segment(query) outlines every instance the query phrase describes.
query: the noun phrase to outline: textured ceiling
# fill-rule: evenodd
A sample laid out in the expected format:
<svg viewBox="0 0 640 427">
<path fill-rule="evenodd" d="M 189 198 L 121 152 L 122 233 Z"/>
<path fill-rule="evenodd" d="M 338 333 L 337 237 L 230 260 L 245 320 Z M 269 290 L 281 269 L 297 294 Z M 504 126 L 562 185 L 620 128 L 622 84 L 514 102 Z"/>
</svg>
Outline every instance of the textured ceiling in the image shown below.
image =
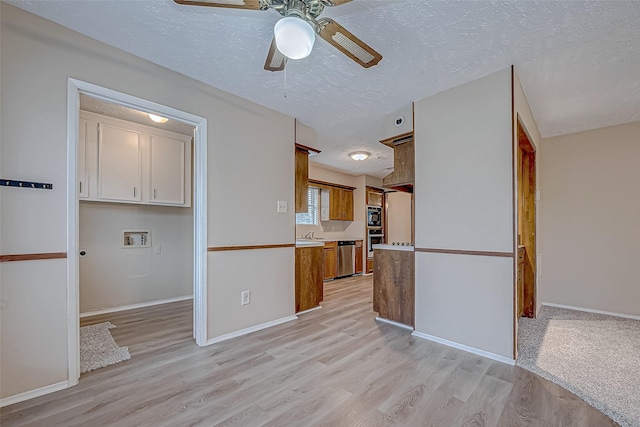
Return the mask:
<svg viewBox="0 0 640 427">
<path fill-rule="evenodd" d="M 194 136 L 194 127 L 178 121 L 169 119 L 166 123 L 161 124 L 155 122 L 150 119 L 147 113 L 129 108 L 125 106 L 104 101 L 80 93 L 80 109 L 91 112 L 148 126 L 178 133 L 185 135 Z"/>
<path fill-rule="evenodd" d="M 432 1 L 410 0 L 356 0 L 338 7 L 327 7 L 322 16 L 332 17 L 383 55 L 381 63 L 369 69 L 362 68 L 319 38 L 311 55 L 304 60 L 288 62 L 286 74 L 264 71 L 263 67 L 275 23 L 280 15 L 276 12 L 181 6 L 170 0 L 120 1 L 43 1 L 11 2 L 19 7 L 104 42 L 224 90 L 295 117 L 316 130 L 317 146 L 322 152 L 314 161 L 357 174 L 385 175 L 392 164 L 392 152 L 377 142 L 384 136 L 384 118 L 412 102 L 470 81 L 515 64 L 542 135 L 546 137 L 640 120 L 640 1 Z M 345 155 L 354 150 L 366 150 L 375 154 L 368 160 L 356 163 Z"/>
</svg>

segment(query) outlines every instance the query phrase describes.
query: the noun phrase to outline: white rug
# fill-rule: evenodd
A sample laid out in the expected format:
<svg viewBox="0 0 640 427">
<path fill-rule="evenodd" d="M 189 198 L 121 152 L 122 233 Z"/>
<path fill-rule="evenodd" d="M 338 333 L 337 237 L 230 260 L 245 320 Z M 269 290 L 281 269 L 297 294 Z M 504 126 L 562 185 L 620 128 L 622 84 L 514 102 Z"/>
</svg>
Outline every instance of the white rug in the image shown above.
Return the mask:
<svg viewBox="0 0 640 427">
<path fill-rule="evenodd" d="M 104 322 L 98 324 L 86 326 L 80 328 L 80 365 L 81 373 L 83 373 L 114 364 L 127 360 L 131 358 L 127 347 L 118 347 L 109 330 L 109 329 L 117 327 L 110 322 Z"/>
<path fill-rule="evenodd" d="M 519 355 L 516 364 L 541 376 L 571 391 L 624 427 L 640 427 L 640 321 L 558 308 L 543 306 L 537 319 L 520 318 L 518 342 Z"/>
</svg>

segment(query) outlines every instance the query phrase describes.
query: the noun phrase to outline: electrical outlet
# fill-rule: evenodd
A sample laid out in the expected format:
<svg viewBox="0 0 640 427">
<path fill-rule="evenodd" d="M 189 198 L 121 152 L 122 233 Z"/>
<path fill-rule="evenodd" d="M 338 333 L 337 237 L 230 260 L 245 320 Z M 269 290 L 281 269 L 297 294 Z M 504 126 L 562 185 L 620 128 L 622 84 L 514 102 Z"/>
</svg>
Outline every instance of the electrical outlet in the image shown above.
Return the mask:
<svg viewBox="0 0 640 427">
<path fill-rule="evenodd" d="M 250 302 L 250 291 L 246 290 L 248 291 L 243 291 L 241 294 L 241 305 L 248 305 Z"/>
</svg>

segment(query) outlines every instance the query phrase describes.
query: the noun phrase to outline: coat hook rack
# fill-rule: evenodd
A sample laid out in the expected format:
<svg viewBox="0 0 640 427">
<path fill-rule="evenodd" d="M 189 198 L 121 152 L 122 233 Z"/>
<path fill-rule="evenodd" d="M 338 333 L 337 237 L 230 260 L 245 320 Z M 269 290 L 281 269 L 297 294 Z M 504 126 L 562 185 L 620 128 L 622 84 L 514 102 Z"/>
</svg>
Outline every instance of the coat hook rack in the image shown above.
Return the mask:
<svg viewBox="0 0 640 427">
<path fill-rule="evenodd" d="M 44 189 L 51 190 L 54 186 L 50 183 L 33 182 L 25 181 L 20 181 L 14 180 L 0 179 L 0 185 L 3 186 L 23 188 Z"/>
</svg>

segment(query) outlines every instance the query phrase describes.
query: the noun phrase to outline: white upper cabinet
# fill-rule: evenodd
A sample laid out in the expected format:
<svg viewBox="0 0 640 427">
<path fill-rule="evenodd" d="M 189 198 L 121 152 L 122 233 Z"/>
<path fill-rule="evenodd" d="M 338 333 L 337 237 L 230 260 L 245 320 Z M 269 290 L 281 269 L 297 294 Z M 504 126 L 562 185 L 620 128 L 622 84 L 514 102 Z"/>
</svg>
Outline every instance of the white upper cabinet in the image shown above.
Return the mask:
<svg viewBox="0 0 640 427">
<path fill-rule="evenodd" d="M 192 137 L 81 110 L 78 140 L 78 198 L 94 201 L 189 207 L 191 202 L 191 155 Z"/>
<path fill-rule="evenodd" d="M 141 134 L 136 131 L 104 123 L 99 123 L 98 152 L 98 199 L 132 202 L 138 202 L 142 201 L 141 145 Z"/>
<path fill-rule="evenodd" d="M 78 163 L 77 172 L 77 185 L 78 197 L 83 198 L 87 198 L 89 195 L 89 188 L 86 157 L 86 144 L 88 133 L 88 121 L 80 119 L 79 122 L 78 141 L 77 152 Z"/>
<path fill-rule="evenodd" d="M 150 143 L 149 147 L 150 151 L 150 203 L 165 204 L 176 204 L 181 205 L 185 203 L 185 141 L 161 136 L 152 135 L 150 139 Z"/>
</svg>

